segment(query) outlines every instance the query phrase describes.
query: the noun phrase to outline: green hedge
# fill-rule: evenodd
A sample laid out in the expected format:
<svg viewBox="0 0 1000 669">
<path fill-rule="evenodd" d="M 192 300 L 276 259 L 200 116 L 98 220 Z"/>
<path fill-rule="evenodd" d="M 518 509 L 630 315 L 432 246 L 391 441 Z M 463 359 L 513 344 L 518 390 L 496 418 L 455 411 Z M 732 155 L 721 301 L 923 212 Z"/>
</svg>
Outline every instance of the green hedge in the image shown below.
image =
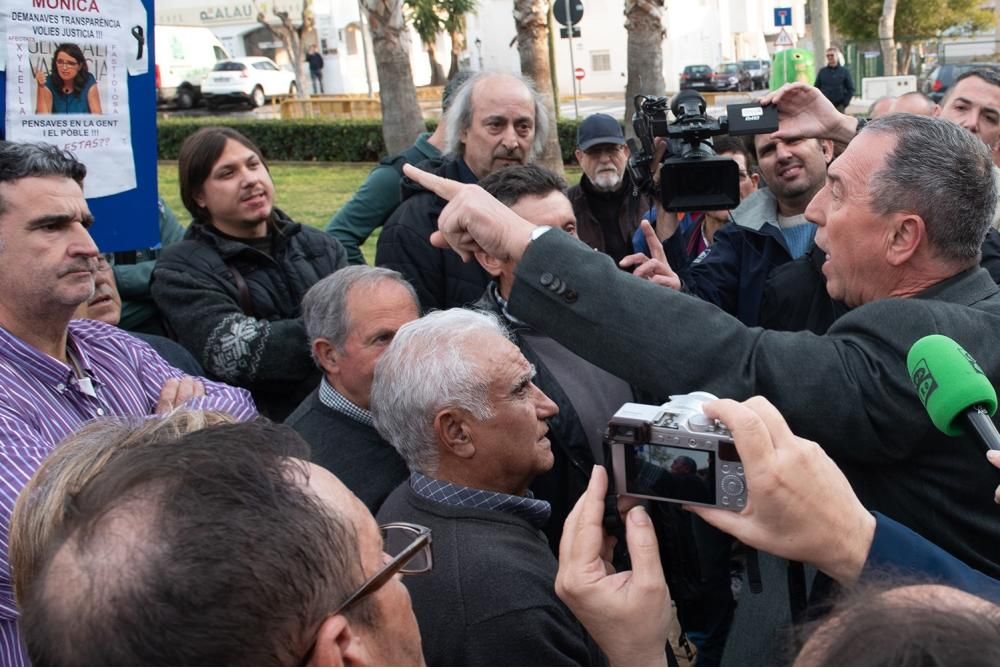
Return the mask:
<svg viewBox="0 0 1000 669">
<path fill-rule="evenodd" d="M 215 125 L 223 125 L 235 128 L 249 137 L 258 145 L 265 156 L 272 160 L 350 162 L 372 162 L 387 154 L 383 141 L 381 122 L 376 120 L 354 120 L 304 119 L 299 120 L 261 119 L 248 119 L 224 117 L 195 117 L 158 120 L 158 155 L 161 160 L 176 160 L 183 140 L 201 127 Z M 573 156 L 578 122 L 574 120 L 559 120 L 558 133 L 564 162 L 570 164 L 574 162 Z M 436 126 L 436 119 L 427 123 L 430 131 Z"/>
</svg>

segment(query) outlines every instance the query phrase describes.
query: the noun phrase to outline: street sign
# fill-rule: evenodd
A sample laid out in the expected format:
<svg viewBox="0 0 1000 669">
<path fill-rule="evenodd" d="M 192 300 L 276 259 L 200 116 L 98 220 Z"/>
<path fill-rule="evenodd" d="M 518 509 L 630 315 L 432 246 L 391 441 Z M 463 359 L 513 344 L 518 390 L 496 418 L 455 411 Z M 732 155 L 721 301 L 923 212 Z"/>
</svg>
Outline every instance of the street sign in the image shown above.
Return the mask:
<svg viewBox="0 0 1000 669">
<path fill-rule="evenodd" d="M 577 67 L 579 68 L 575 68 L 575 78 L 578 80 L 582 80 L 585 78 L 586 74 L 585 70 L 583 68 Z"/>
<path fill-rule="evenodd" d="M 580 26 L 574 25 L 572 28 L 572 37 L 577 38 L 581 37 L 581 31 Z M 560 37 L 564 39 L 569 38 L 569 28 L 565 27 L 560 27 Z"/>
<path fill-rule="evenodd" d="M 792 8 L 788 7 L 774 8 L 774 25 L 777 27 L 788 26 L 792 26 Z"/>
<path fill-rule="evenodd" d="M 794 41 L 791 35 L 786 31 L 782 28 L 777 37 L 775 42 L 775 46 L 778 47 L 789 48 L 794 46 Z"/>
<path fill-rule="evenodd" d="M 556 21 L 563 26 L 566 26 L 578 24 L 582 18 L 584 10 L 582 0 L 554 0 L 553 9 L 553 14 Z"/>
</svg>

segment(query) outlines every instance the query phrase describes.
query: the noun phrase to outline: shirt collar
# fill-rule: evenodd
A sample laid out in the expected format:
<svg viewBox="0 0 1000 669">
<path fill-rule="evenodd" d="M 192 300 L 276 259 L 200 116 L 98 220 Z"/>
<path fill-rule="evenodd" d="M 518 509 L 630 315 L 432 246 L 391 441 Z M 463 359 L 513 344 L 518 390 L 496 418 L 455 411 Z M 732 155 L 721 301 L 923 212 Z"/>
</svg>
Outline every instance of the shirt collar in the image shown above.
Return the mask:
<svg viewBox="0 0 1000 669">
<path fill-rule="evenodd" d="M 498 282 L 494 280 L 489 283 L 488 288 L 491 298 L 497 303 L 504 318 L 512 325 L 518 328 L 530 328 L 530 325 L 518 319 L 511 314 L 508 309 L 508 301 L 501 296 L 499 292 Z"/>
<path fill-rule="evenodd" d="M 76 378 L 73 368 L 68 364 L 54 358 L 44 353 L 12 334 L 4 328 L 0 326 L 0 346 L 14 354 L 11 358 L 20 360 L 25 368 L 30 368 L 33 374 L 43 382 L 55 385 L 72 383 Z M 67 329 L 67 346 L 72 346 L 83 373 L 93 378 L 92 364 L 84 348 L 74 344 L 74 332 L 76 321 L 71 321 Z"/>
<path fill-rule="evenodd" d="M 551 511 L 551 505 L 547 501 L 534 498 L 530 490 L 523 496 L 512 495 L 504 493 L 477 489 L 431 478 L 417 472 L 412 472 L 410 476 L 410 487 L 418 496 L 447 505 L 490 510 L 509 513 L 527 521 L 540 530 L 547 524 Z"/>
<path fill-rule="evenodd" d="M 328 407 L 343 414 L 356 421 L 370 427 L 374 427 L 373 417 L 371 412 L 359 407 L 349 400 L 330 385 L 325 377 L 322 377 L 319 392 L 319 398 L 322 403 Z"/>
</svg>

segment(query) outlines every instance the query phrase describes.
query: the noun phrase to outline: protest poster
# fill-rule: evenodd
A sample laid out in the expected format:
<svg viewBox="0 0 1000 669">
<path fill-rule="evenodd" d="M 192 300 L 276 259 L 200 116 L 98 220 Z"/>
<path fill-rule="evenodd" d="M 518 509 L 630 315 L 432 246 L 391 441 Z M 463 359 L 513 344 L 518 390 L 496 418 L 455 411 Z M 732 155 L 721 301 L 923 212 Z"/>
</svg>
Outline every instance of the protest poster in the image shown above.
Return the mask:
<svg viewBox="0 0 1000 669">
<path fill-rule="evenodd" d="M 142 73 L 148 69 L 148 51 L 145 47 L 145 9 L 141 10 L 141 24 L 128 20 L 138 14 L 134 0 L 4 0 L 6 34 L 4 46 L 6 71 L 5 126 L 7 139 L 22 142 L 46 142 L 70 151 L 88 167 L 88 173 L 102 177 L 85 179 L 84 192 L 88 199 L 112 195 L 136 188 L 136 173 L 132 146 L 128 80 L 129 72 Z"/>
</svg>

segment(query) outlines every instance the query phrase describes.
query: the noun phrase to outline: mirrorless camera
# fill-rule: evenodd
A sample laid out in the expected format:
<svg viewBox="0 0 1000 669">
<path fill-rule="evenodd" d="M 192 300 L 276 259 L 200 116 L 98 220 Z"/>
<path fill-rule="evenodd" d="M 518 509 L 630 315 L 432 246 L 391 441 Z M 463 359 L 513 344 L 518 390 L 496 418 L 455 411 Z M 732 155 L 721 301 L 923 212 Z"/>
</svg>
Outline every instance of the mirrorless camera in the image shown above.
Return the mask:
<svg viewBox="0 0 1000 669">
<path fill-rule="evenodd" d="M 659 198 L 666 211 L 710 211 L 736 208 L 740 201 L 738 164 L 730 158 L 715 155 L 711 137 L 727 133 L 734 136 L 774 133 L 778 128 L 778 116 L 776 107 L 750 103 L 727 105 L 727 115 L 716 120 L 707 115 L 705 99 L 694 90 L 682 90 L 668 107 L 676 119 L 672 124 L 667 121 L 668 97 L 653 98 L 637 95 L 634 100 L 633 127 L 636 137 L 629 140 L 630 156 L 628 166 L 633 181 L 639 189 Z M 654 165 L 655 137 L 667 138 L 668 150 L 662 164 Z M 653 176 L 659 170 L 659 194 L 656 193 Z"/>
<path fill-rule="evenodd" d="M 654 500 L 723 508 L 739 512 L 745 507 L 748 499 L 743 467 L 728 428 L 719 421 L 710 419 L 701 412 L 702 403 L 716 398 L 709 393 L 697 392 L 686 395 L 671 396 L 670 401 L 660 406 L 626 403 L 611 419 L 605 436 L 610 452 L 612 470 L 617 493 Z"/>
</svg>

